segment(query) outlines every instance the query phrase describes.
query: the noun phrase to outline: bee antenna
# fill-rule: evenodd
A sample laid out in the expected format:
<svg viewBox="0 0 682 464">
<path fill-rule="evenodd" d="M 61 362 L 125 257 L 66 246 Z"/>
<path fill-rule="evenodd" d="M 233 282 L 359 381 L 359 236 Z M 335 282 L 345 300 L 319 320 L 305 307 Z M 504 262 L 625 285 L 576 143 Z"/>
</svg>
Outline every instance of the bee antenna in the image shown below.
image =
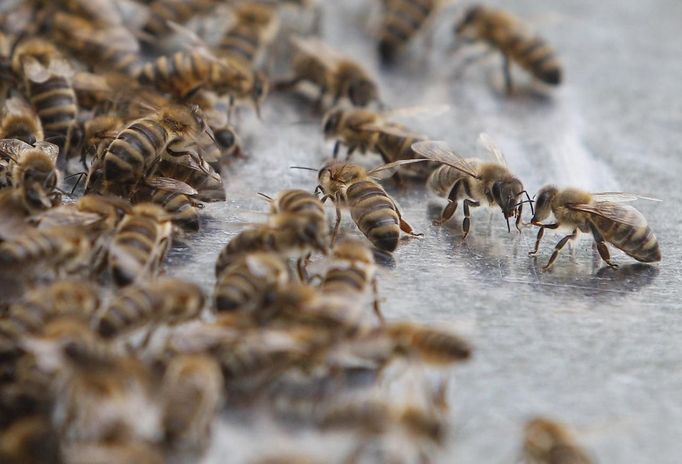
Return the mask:
<svg viewBox="0 0 682 464">
<path fill-rule="evenodd" d="M 291 166 L 288 168 L 292 169 L 296 169 L 312 171 L 317 172 L 318 170 L 318 169 L 302 166 Z"/>
<path fill-rule="evenodd" d="M 507 222 L 508 232 L 510 233 L 511 231 L 509 219 L 505 214 L 506 224 Z"/>
<path fill-rule="evenodd" d="M 258 192 L 257 194 L 265 199 L 270 202 L 273 200 L 272 197 L 269 196 L 261 192 Z"/>
<path fill-rule="evenodd" d="M 527 190 L 523 190 L 521 193 L 525 194 L 529 204 L 530 204 L 531 212 L 534 216 L 534 212 L 533 201 L 530 197 L 529 192 L 528 194 Z M 532 197 L 535 198 L 535 197 L 536 196 Z"/>
</svg>

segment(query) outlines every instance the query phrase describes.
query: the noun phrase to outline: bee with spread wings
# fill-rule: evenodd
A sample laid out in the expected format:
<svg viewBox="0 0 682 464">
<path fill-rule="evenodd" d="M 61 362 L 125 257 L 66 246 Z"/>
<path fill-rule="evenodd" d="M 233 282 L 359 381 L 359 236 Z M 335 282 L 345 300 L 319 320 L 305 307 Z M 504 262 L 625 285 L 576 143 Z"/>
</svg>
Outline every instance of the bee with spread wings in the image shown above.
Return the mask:
<svg viewBox="0 0 682 464">
<path fill-rule="evenodd" d="M 501 209 L 510 232 L 509 218 L 516 216 L 516 227 L 520 230 L 523 202 L 521 198 L 524 194 L 530 199 L 521 181 L 510 172 L 502 153 L 489 136 L 481 134 L 480 141 L 495 157 L 496 161 L 485 161 L 478 159 L 465 159 L 441 142 L 427 141 L 419 142 L 412 145 L 413 151 L 426 158 L 443 164 L 433 172 L 427 181 L 428 188 L 437 195 L 448 199 L 448 204 L 444 209 L 439 220 L 433 222 L 438 226 L 452 218 L 456 211 L 459 201 L 463 201 L 464 214 L 463 227 L 464 239 L 468 235 L 470 227 L 470 208 L 485 205 L 492 207 L 497 206 Z"/>
<path fill-rule="evenodd" d="M 607 242 L 638 261 L 648 263 L 660 261 L 661 255 L 657 239 L 643 215 L 633 207 L 621 203 L 635 200 L 639 198 L 652 199 L 630 194 L 612 192 L 598 193 L 591 193 L 572 188 L 560 189 L 550 185 L 542 188 L 537 195 L 535 211 L 531 223 L 539 228 L 534 250 L 528 254 L 536 256 L 545 229 L 556 229 L 562 226 L 571 227 L 572 233 L 562 238 L 556 246 L 544 270 L 549 269 L 554 263 L 560 251 L 569 240 L 577 238 L 579 232 L 592 233 L 601 257 L 611 268 L 618 267 L 611 260 Z M 555 222 L 548 225 L 540 222 L 549 217 L 551 212 L 555 216 Z"/>
</svg>

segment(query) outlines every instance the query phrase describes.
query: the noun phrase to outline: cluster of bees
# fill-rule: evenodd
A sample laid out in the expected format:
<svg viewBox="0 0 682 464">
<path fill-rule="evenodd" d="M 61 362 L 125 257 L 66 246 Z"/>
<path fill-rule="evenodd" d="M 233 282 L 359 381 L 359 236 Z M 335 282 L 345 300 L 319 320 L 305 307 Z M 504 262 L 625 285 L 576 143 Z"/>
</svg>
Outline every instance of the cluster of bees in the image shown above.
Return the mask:
<svg viewBox="0 0 682 464">
<path fill-rule="evenodd" d="M 546 230 L 568 225 L 573 232 L 558 243 L 546 267 L 553 265 L 562 247 L 580 231 L 593 234 L 600 256 L 612 268 L 607 242 L 641 262 L 660 261 L 659 243 L 640 212 L 622 203 L 638 196 L 543 187 L 533 201 L 488 134 L 480 138 L 494 159 L 471 159 L 394 121 L 383 107 L 379 83 L 361 63 L 326 44 L 316 34 L 323 8 L 316 1 L 270 0 L 15 0 L 0 9 L 0 211 L 0 463 L 115 463 L 198 462 L 211 444 L 211 431 L 220 413 L 270 417 L 276 424 L 349 437 L 347 451 L 339 462 L 432 462 L 446 441 L 448 430 L 446 369 L 470 358 L 472 347 L 455 333 L 414 323 L 385 320 L 380 307 L 373 247 L 386 254 L 397 250 L 402 235 L 418 237 L 380 181 L 385 178 L 419 180 L 447 203 L 436 225 L 450 220 L 462 202 L 464 238 L 470 231 L 471 207 L 496 207 L 521 230 L 524 204 L 529 204 L 538 233 L 534 255 Z M 290 189 L 268 197 L 268 220 L 245 228 L 224 246 L 217 259 L 212 299 L 196 284 L 162 274 L 172 240 L 199 230 L 204 202 L 225 201 L 226 168 L 239 169 L 239 158 L 247 158 L 235 119 L 250 108 L 258 117 L 269 93 L 304 96 L 321 119 L 322 137 L 334 141 L 333 158 L 320 167 L 315 191 Z M 546 86 L 560 85 L 563 73 L 553 50 L 512 16 L 490 7 L 468 7 L 454 25 L 458 45 L 479 41 L 502 53 L 506 92 L 513 92 L 511 65 L 516 64 Z M 390 70 L 426 32 L 445 2 L 434 0 L 383 0 L 376 48 L 380 62 Z M 529 463 L 587 463 L 591 460 L 560 424 L 538 417 L 527 424 L 522 454 Z M 330 462 L 330 456 L 260 454 L 250 462 Z M 401 401 L 390 401 L 389 380 L 400 374 L 417 384 Z M 343 209 L 347 209 L 366 241 L 339 236 Z M 267 69 L 267 58 L 284 53 L 288 74 L 275 78 Z M 385 164 L 369 169 L 348 160 L 355 153 L 379 155 Z M 330 200 L 337 218 L 331 225 L 324 205 Z M 347 147 L 347 160 L 338 160 L 341 147 Z M 541 223 L 553 214 L 555 223 Z"/>
</svg>

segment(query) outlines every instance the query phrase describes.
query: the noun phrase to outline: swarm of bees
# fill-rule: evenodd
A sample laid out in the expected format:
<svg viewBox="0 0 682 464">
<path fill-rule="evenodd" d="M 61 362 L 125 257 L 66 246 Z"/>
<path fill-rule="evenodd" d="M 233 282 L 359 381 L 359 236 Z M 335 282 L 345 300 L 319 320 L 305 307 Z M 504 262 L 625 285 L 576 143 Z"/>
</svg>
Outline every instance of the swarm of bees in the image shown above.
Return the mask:
<svg viewBox="0 0 682 464">
<path fill-rule="evenodd" d="M 0 463 L 125 463 L 198 462 L 212 445 L 212 429 L 223 412 L 268 419 L 278 427 L 295 427 L 348 438 L 339 462 L 434 462 L 446 445 L 449 429 L 447 382 L 451 368 L 472 357 L 471 343 L 448 330 L 391 318 L 380 301 L 381 269 L 374 256 L 395 252 L 403 238 L 420 238 L 381 182 L 390 177 L 405 189 L 404 177 L 448 201 L 435 225 L 451 220 L 462 203 L 464 239 L 470 232 L 472 207 L 500 208 L 509 230 L 533 224 L 539 228 L 533 255 L 537 254 L 546 229 L 569 228 L 543 269 L 551 269 L 565 244 L 582 232 L 592 234 L 600 257 L 615 269 L 607 243 L 645 264 L 662 259 L 656 237 L 640 212 L 624 203 L 642 197 L 624 193 L 594 193 L 545 185 L 533 200 L 489 134 L 480 139 L 494 159 L 469 158 L 397 121 L 382 99 L 380 84 L 367 65 L 325 43 L 319 36 L 286 23 L 293 16 L 313 16 L 316 30 L 323 6 L 314 1 L 266 0 L 19 0 L 0 10 L 0 382 Z M 273 93 L 305 93 L 321 124 L 320 140 L 334 140 L 332 158 L 309 170 L 317 172 L 317 188 L 258 192 L 267 202 L 266 220 L 244 226 L 217 254 L 213 295 L 194 283 L 164 275 L 172 245 L 202 228 L 204 203 L 226 201 L 224 184 L 244 160 L 257 159 L 240 136 L 243 114 L 260 116 L 272 83 Z M 457 42 L 481 41 L 503 55 L 506 92 L 513 92 L 510 66 L 515 63 L 538 81 L 554 86 L 563 82 L 562 68 L 553 49 L 509 14 L 482 5 L 468 8 L 454 24 Z M 379 61 L 389 67 L 409 58 L 409 48 L 430 29 L 447 2 L 436 0 L 384 0 L 376 36 Z M 522 457 L 528 463 L 589 463 L 590 459 L 561 424 L 540 417 L 527 424 Z M 296 453 L 289 455 L 256 454 L 250 462 L 330 462 L 329 457 Z M 402 401 L 393 400 L 385 385 L 400 375 L 418 383 Z M 284 57 L 290 68 L 278 74 L 270 65 L 279 49 L 276 44 L 290 44 Z M 370 168 L 351 158 L 355 153 L 379 156 L 384 164 Z M 361 233 L 352 238 L 341 229 L 345 209 Z M 522 220 L 526 203 L 533 214 L 528 224 Z M 338 159 L 342 145 L 347 148 L 345 160 Z"/>
</svg>

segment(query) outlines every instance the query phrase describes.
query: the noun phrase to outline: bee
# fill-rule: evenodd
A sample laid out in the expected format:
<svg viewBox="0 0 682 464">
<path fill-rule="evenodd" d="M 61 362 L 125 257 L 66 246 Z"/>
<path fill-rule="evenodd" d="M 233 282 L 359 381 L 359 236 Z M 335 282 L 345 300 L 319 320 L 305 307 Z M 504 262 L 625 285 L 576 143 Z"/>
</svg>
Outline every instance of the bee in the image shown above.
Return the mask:
<svg viewBox="0 0 682 464">
<path fill-rule="evenodd" d="M 397 248 L 401 230 L 413 238 L 423 234 L 416 234 L 413 229 L 402 217 L 396 204 L 377 181 L 375 176 L 381 172 L 415 160 L 405 160 L 400 162 L 386 164 L 369 171 L 358 165 L 349 163 L 333 161 L 326 164 L 321 168 L 318 174 L 318 186 L 316 190 L 323 194 L 322 199 L 323 203 L 328 199 L 332 200 L 336 208 L 336 221 L 332 238 L 332 244 L 337 234 L 341 220 L 341 207 L 346 206 L 350 208 L 352 218 L 360 230 L 370 241 L 373 245 L 382 250 L 392 252 Z"/>
<path fill-rule="evenodd" d="M 172 447 L 190 451 L 196 454 L 200 454 L 207 448 L 211 435 L 212 425 L 223 402 L 223 378 L 220 366 L 213 357 L 202 354 L 188 354 L 175 357 L 170 361 L 162 380 L 161 395 L 163 407 L 163 423 L 165 435 L 165 439 Z"/>
<path fill-rule="evenodd" d="M 108 260 L 110 273 L 115 283 L 119 286 L 124 286 L 146 278 L 154 277 L 159 271 L 159 266 L 165 257 L 170 245 L 172 227 L 170 217 L 163 208 L 152 203 L 141 203 L 134 206 L 118 225 L 115 232 L 108 250 Z"/>
<path fill-rule="evenodd" d="M 462 338 L 450 332 L 408 322 L 396 322 L 380 327 L 376 332 L 385 332 L 398 347 L 401 352 L 412 353 L 428 364 L 443 365 L 464 361 L 470 358 L 472 349 L 469 343 Z"/>
<path fill-rule="evenodd" d="M 21 97 L 17 96 L 13 96 L 5 101 L 0 118 L 0 138 L 7 139 L 17 139 L 31 145 L 44 139 L 43 129 L 39 118 L 32 106 Z"/>
<path fill-rule="evenodd" d="M 137 283 L 127 287 L 119 292 L 108 306 L 100 315 L 95 324 L 95 329 L 98 334 L 106 339 L 110 339 L 144 326 L 165 324 L 174 325 L 198 317 L 204 305 L 204 298 L 202 290 L 196 284 L 173 278 L 161 278 L 154 281 Z"/>
<path fill-rule="evenodd" d="M 32 38 L 22 41 L 17 45 L 12 57 L 12 68 L 16 76 L 20 78 L 31 103 L 35 109 L 46 135 L 56 135 L 63 139 L 63 143 L 59 146 L 67 153 L 72 137 L 76 137 L 78 109 L 77 99 L 71 80 L 73 73 L 71 66 L 52 43 L 40 38 Z"/>
<path fill-rule="evenodd" d="M 531 223 L 539 227 L 535 248 L 528 254 L 536 255 L 545 229 L 554 229 L 564 226 L 572 228 L 572 233 L 562 238 L 555 248 L 544 270 L 551 268 L 557 258 L 559 253 L 568 241 L 577 238 L 579 232 L 592 234 L 601 258 L 612 268 L 618 267 L 611 260 L 607 242 L 638 261 L 648 263 L 661 261 L 661 256 L 658 241 L 643 215 L 633 207 L 620 203 L 641 198 L 635 195 L 618 193 L 591 193 L 572 188 L 560 189 L 550 185 L 542 188 L 537 195 L 535 212 Z M 549 217 L 552 212 L 556 222 L 544 225 L 541 221 Z"/>
<path fill-rule="evenodd" d="M 377 84 L 364 67 L 351 58 L 342 55 L 320 40 L 312 38 L 303 38 L 297 37 L 292 40 L 296 50 L 292 64 L 293 76 L 290 80 L 280 82 L 277 88 L 284 89 L 293 88 L 304 82 L 308 82 L 314 85 L 319 91 L 317 106 L 321 107 L 325 97 L 330 94 L 333 98 L 333 105 L 337 104 L 342 98 L 347 99 L 353 106 L 364 107 L 373 102 L 379 102 L 379 92 Z"/>
<path fill-rule="evenodd" d="M 279 19 L 275 8 L 266 4 L 254 2 L 247 2 L 235 5 L 233 10 L 234 22 L 218 44 L 218 54 L 239 62 L 244 66 L 249 67 L 256 65 L 263 51 L 276 36 L 279 28 Z"/>
<path fill-rule="evenodd" d="M 59 203 L 60 195 L 56 188 L 59 181 L 59 172 L 55 166 L 59 151 L 57 146 L 48 142 L 36 142 L 35 147 L 16 139 L 2 139 L 0 143 L 0 157 L 7 157 L 12 163 L 8 164 L 8 168 L 11 169 L 11 179 L 10 184 L 20 192 L 29 211 L 38 211 L 48 209 Z"/>
<path fill-rule="evenodd" d="M 522 217 L 523 202 L 521 198 L 524 194 L 530 199 L 520 180 L 509 171 L 502 153 L 486 134 L 482 134 L 480 140 L 495 157 L 495 161 L 487 162 L 477 159 L 465 159 L 440 142 L 425 141 L 414 144 L 411 148 L 423 157 L 444 164 L 431 174 L 427 182 L 429 189 L 437 195 L 448 199 L 448 203 L 442 212 L 440 219 L 434 221 L 434 225 L 440 225 L 452 218 L 456 211 L 459 201 L 463 201 L 464 217 L 462 228 L 464 239 L 468 235 L 470 227 L 470 208 L 485 205 L 489 207 L 499 206 L 507 223 L 508 231 L 510 231 L 509 218 L 516 216 L 516 226 L 519 231 Z"/>
<path fill-rule="evenodd" d="M 221 250 L 216 263 L 216 275 L 219 275 L 240 256 L 247 253 L 260 252 L 273 252 L 285 257 L 303 257 L 314 251 L 318 251 L 326 255 L 329 247 L 329 232 L 326 217 L 322 219 L 317 214 L 303 213 L 286 213 L 271 215 L 268 224 L 259 225 L 253 228 L 244 230 L 235 237 Z M 299 274 L 302 274 L 302 262 L 299 258 Z"/>
<path fill-rule="evenodd" d="M 173 32 L 173 28 L 169 26 L 169 22 L 182 24 L 188 21 L 193 17 L 208 11 L 219 3 L 215 0 L 153 0 L 148 7 L 148 17 L 146 23 L 143 28 L 143 31 L 156 37 L 159 37 Z"/>
<path fill-rule="evenodd" d="M 196 139 L 206 128 L 200 108 L 169 104 L 158 111 L 137 119 L 127 125 L 108 146 L 101 158 L 95 161 L 91 167 L 86 186 L 86 192 L 92 191 L 100 179 L 97 173 L 101 170 L 101 182 L 105 192 L 125 197 L 130 194 L 130 187 L 134 187 L 148 176 L 164 154 L 186 153 Z"/>
<path fill-rule="evenodd" d="M 434 17 L 443 2 L 442 0 L 384 0 L 385 11 L 379 33 L 378 52 L 383 65 L 390 65 L 395 62 L 399 54 L 416 35 L 427 26 L 428 22 Z"/>
<path fill-rule="evenodd" d="M 183 182 L 196 190 L 195 198 L 200 201 L 212 202 L 217 201 L 226 201 L 225 188 L 221 176 L 217 173 L 213 167 L 200 156 L 196 160 L 189 155 L 180 156 L 180 153 L 175 153 L 171 159 L 162 159 L 156 166 L 155 174 Z"/>
<path fill-rule="evenodd" d="M 136 76 L 141 70 L 143 63 L 140 53 L 140 46 L 132 32 L 120 25 L 108 26 L 97 23 L 81 16 L 58 11 L 51 20 L 51 32 L 55 39 L 74 53 L 79 59 L 101 68 L 122 73 L 128 76 Z"/>
<path fill-rule="evenodd" d="M 0 461 L 7 464 L 30 464 L 53 463 L 58 464 L 62 462 L 60 458 L 60 446 L 59 439 L 50 421 L 49 417 L 41 415 L 33 415 L 19 419 L 0 432 Z"/>
<path fill-rule="evenodd" d="M 371 289 L 374 294 L 373 309 L 380 321 L 384 320 L 379 307 L 375 264 L 374 257 L 370 249 L 361 241 L 350 239 L 345 239 L 337 243 L 334 247 L 332 255 L 332 260 L 325 273 L 320 284 L 321 293 L 329 295 L 364 296 Z"/>
<path fill-rule="evenodd" d="M 271 297 L 272 289 L 283 286 L 289 279 L 289 270 L 285 263 L 278 255 L 271 253 L 250 253 L 236 259 L 234 263 L 222 270 L 217 278 L 214 294 L 214 305 L 217 312 L 252 312 L 267 305 L 267 299 Z"/>
<path fill-rule="evenodd" d="M 570 432 L 561 424 L 545 418 L 534 418 L 525 425 L 525 433 L 522 453 L 524 462 L 528 464 L 591 464 L 593 461 L 583 449 L 578 445 Z"/>
<path fill-rule="evenodd" d="M 203 208 L 203 204 L 183 193 L 173 190 L 155 189 L 146 185 L 138 189 L 133 199 L 133 203 L 145 202 L 149 202 L 157 204 L 163 207 L 170 217 L 173 224 L 188 232 L 197 232 L 200 228 L 200 223 L 199 210 Z"/>
<path fill-rule="evenodd" d="M 559 85 L 562 80 L 562 69 L 553 49 L 541 38 L 529 33 L 518 19 L 507 13 L 496 9 L 482 6 L 473 6 L 468 9 L 460 22 L 456 25 L 455 30 L 457 36 L 469 39 L 484 41 L 493 48 L 500 51 L 503 57 L 503 68 L 506 90 L 509 95 L 513 91 L 510 67 L 512 62 L 517 64 L 537 79 L 549 85 Z"/>
</svg>

